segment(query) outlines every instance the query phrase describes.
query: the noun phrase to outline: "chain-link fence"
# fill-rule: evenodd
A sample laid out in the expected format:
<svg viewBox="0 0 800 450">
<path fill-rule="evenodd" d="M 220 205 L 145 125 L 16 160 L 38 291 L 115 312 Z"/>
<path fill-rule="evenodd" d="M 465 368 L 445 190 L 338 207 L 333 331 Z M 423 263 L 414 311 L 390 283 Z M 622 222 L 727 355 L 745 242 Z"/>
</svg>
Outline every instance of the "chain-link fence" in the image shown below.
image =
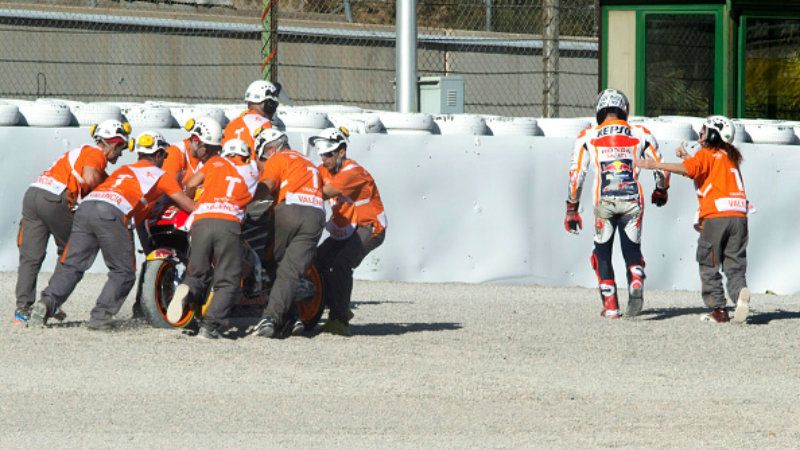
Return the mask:
<svg viewBox="0 0 800 450">
<path fill-rule="evenodd" d="M 265 4 L 238 0 L 189 0 L 185 3 L 122 2 L 102 0 L 83 0 L 75 6 L 60 6 L 19 3 L 0 9 L 0 97 L 35 97 L 50 96 L 90 100 L 114 99 L 120 101 L 155 99 L 194 102 L 239 102 L 247 83 L 262 76 L 262 62 L 270 59 L 264 42 L 276 36 L 262 35 L 262 13 L 277 19 L 278 54 L 270 68 L 294 103 L 352 104 L 375 109 L 394 109 L 395 47 L 396 0 L 265 0 Z M 465 82 L 465 112 L 527 116 L 543 115 L 546 101 L 553 107 L 549 114 L 567 117 L 590 114 L 598 83 L 598 0 L 417 0 L 418 28 L 418 76 L 461 75 Z"/>
<path fill-rule="evenodd" d="M 63 97 L 81 100 L 105 100 L 130 101 L 151 99 L 188 101 L 192 102 L 240 100 L 245 85 L 259 76 L 259 46 L 260 32 L 253 19 L 242 20 L 232 17 L 225 22 L 202 14 L 181 15 L 179 20 L 167 18 L 175 14 L 173 10 L 142 5 L 115 4 L 116 8 L 27 8 L 20 4 L 18 8 L 0 8 L 0 97 Z"/>
<path fill-rule="evenodd" d="M 555 65 L 551 54 L 550 75 L 557 79 L 556 115 L 570 116 L 590 113 L 598 83 L 598 13 L 596 0 L 418 0 L 417 5 L 418 27 L 418 75 L 423 76 L 461 75 L 465 83 L 465 111 L 513 115 L 539 115 L 543 114 L 547 73 L 545 57 L 548 6 L 554 8 L 559 25 L 550 38 L 558 42 L 559 51 Z M 394 104 L 393 80 L 395 75 L 394 38 L 395 0 L 331 0 L 315 2 L 294 1 L 282 6 L 282 13 L 293 7 L 345 21 L 338 29 L 357 23 L 358 27 L 347 41 L 338 36 L 325 36 L 321 31 L 314 35 L 298 36 L 289 47 L 283 39 L 279 62 L 279 75 L 292 92 L 302 92 L 296 99 L 309 102 L 330 101 L 371 105 L 390 110 Z M 316 51 L 326 52 L 325 64 L 310 65 Z"/>
</svg>

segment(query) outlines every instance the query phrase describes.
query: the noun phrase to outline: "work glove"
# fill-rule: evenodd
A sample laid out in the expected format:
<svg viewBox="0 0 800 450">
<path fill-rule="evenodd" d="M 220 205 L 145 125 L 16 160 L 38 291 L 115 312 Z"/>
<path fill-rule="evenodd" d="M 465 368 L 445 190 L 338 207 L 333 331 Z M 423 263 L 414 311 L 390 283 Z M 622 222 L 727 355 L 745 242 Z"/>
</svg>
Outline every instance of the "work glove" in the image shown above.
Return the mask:
<svg viewBox="0 0 800 450">
<path fill-rule="evenodd" d="M 668 200 L 668 194 L 667 189 L 662 189 L 656 188 L 652 193 L 651 198 L 651 202 L 658 207 L 660 207 L 666 204 Z"/>
<path fill-rule="evenodd" d="M 566 201 L 566 214 L 564 222 L 565 229 L 569 232 L 574 234 L 578 234 L 580 229 L 582 229 L 582 220 L 578 211 L 578 202 L 574 202 Z"/>
</svg>

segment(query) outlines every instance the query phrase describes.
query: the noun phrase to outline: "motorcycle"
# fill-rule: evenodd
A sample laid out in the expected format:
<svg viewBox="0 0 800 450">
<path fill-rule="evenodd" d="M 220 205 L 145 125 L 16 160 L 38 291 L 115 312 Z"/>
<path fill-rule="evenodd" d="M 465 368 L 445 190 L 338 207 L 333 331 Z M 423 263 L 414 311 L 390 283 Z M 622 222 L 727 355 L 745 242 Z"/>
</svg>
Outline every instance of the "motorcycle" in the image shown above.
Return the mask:
<svg viewBox="0 0 800 450">
<path fill-rule="evenodd" d="M 146 257 L 141 273 L 137 300 L 147 321 L 156 328 L 182 328 L 194 326 L 204 315 L 214 296 L 211 287 L 204 303 L 185 308 L 181 318 L 173 322 L 168 319 L 166 312 L 176 287 L 184 278 L 188 261 L 189 235 L 187 226 L 188 214 L 174 206 L 169 206 L 162 213 L 146 222 L 150 243 L 153 249 Z M 242 295 L 232 315 L 237 316 L 258 314 L 267 304 L 269 291 L 274 281 L 275 262 L 271 258 L 266 243 L 269 239 L 268 228 L 263 221 L 256 223 L 246 220 L 243 235 L 243 255 Z M 324 310 L 323 283 L 319 269 L 312 263 L 295 291 L 294 304 L 297 317 L 303 323 L 305 330 L 310 331 L 318 324 Z"/>
</svg>

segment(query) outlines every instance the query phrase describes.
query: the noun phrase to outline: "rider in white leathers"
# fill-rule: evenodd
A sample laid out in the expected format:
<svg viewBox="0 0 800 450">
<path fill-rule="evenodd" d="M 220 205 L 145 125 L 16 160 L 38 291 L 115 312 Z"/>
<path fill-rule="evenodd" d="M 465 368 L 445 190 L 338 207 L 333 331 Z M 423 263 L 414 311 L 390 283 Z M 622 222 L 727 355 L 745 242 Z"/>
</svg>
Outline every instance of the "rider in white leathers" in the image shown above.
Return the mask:
<svg viewBox="0 0 800 450">
<path fill-rule="evenodd" d="M 590 166 L 594 168 L 595 175 L 593 189 L 595 223 L 594 242 L 595 247 L 590 262 L 597 275 L 603 308 L 601 315 L 614 319 L 620 316 L 616 285 L 612 263 L 612 252 L 615 229 L 619 228 L 623 256 L 626 264 L 629 295 L 626 315 L 634 316 L 640 314 L 643 302 L 644 262 L 640 247 L 642 216 L 644 204 L 642 188 L 638 180 L 639 169 L 633 165 L 636 160 L 646 157 L 660 162 L 661 158 L 655 137 L 645 128 L 627 123 L 629 101 L 621 91 L 608 89 L 598 95 L 596 111 L 597 126 L 585 129 L 580 134 L 575 144 L 569 171 L 569 184 L 565 225 L 567 231 L 577 234 L 582 227 L 582 221 L 578 209 L 583 183 Z M 655 188 L 651 197 L 652 203 L 659 206 L 666 204 L 668 197 L 669 175 L 662 171 L 655 171 Z"/>
</svg>

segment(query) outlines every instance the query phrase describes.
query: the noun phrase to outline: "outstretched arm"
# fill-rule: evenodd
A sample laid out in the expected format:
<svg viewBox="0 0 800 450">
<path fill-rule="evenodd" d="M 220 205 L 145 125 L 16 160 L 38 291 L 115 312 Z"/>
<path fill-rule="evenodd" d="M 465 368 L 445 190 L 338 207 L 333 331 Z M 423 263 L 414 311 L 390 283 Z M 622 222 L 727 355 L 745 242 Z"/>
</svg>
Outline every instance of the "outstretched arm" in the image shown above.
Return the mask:
<svg viewBox="0 0 800 450">
<path fill-rule="evenodd" d="M 647 137 L 643 153 L 644 159 L 650 159 L 657 162 L 662 162 L 663 158 L 658 148 L 657 142 L 653 136 L 649 135 Z M 654 172 L 655 186 L 656 190 L 665 191 L 669 188 L 669 180 L 670 182 L 669 172 L 664 172 L 666 171 L 656 169 Z"/>
<path fill-rule="evenodd" d="M 660 162 L 649 159 L 641 159 L 637 160 L 635 164 L 642 169 L 661 170 L 682 175 L 687 175 L 687 171 L 683 164 L 677 163 L 668 163 Z"/>
</svg>

